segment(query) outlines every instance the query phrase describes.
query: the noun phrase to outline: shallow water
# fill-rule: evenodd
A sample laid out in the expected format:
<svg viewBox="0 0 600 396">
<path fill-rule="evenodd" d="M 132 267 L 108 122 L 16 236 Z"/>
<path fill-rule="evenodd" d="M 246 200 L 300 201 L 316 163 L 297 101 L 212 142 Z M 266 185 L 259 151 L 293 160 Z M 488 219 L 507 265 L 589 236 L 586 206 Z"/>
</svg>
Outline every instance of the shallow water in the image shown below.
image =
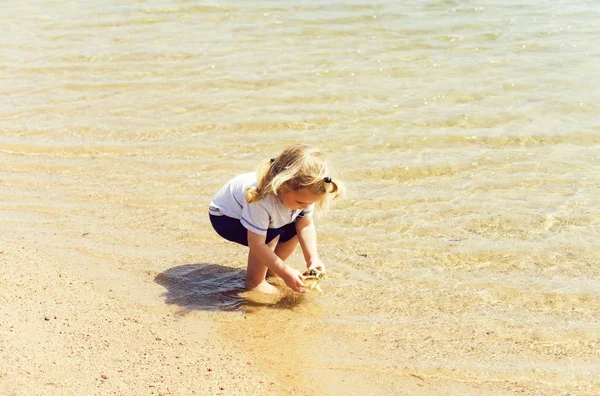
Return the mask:
<svg viewBox="0 0 600 396">
<path fill-rule="evenodd" d="M 2 234 L 79 255 L 100 280 L 105 272 L 128 274 L 132 280 L 129 292 L 135 297 L 137 281 L 155 281 L 166 289 L 162 302 L 220 322 L 224 337 L 250 353 L 269 371 L 276 367 L 291 393 L 313 390 L 388 394 L 402 392 L 402 378 L 416 378 L 426 392 L 447 383 L 464 393 L 541 392 L 600 393 L 600 271 L 598 266 L 600 206 L 600 98 L 598 69 L 600 8 L 596 3 L 491 1 L 349 2 L 261 2 L 127 1 L 68 3 L 40 0 L 0 5 L 4 20 L 0 40 L 0 163 Z M 280 303 L 248 303 L 240 293 L 246 250 L 218 239 L 205 216 L 210 198 L 229 177 L 249 170 L 296 140 L 316 144 L 326 151 L 338 170 L 332 177 L 345 181 L 349 196 L 318 221 L 320 252 L 329 268 L 322 294 L 286 298 Z M 306 379 L 315 377 L 330 385 L 323 389 Z M 290 263 L 301 269 L 301 255 L 295 254 Z"/>
</svg>

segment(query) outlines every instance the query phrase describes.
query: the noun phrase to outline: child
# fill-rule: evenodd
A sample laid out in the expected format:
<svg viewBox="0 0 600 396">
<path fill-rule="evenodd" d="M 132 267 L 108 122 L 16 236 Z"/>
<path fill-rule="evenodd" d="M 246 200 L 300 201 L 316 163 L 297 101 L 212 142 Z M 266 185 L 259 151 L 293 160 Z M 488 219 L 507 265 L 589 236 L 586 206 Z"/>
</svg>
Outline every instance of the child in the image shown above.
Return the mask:
<svg viewBox="0 0 600 396">
<path fill-rule="evenodd" d="M 296 292 L 305 293 L 302 273 L 284 263 L 299 243 L 308 269 L 315 268 L 326 271 L 317 251 L 317 237 L 312 215 L 315 207 L 321 208 L 340 195 L 342 185 L 331 179 L 323 155 L 317 148 L 306 145 L 294 145 L 287 148 L 277 157 L 262 164 L 256 172 L 241 174 L 226 183 L 209 205 L 209 212 L 211 223 L 218 234 L 226 239 L 249 247 L 247 271 L 245 282 L 247 289 L 268 293 L 277 293 L 278 289 L 265 281 L 268 270 L 282 278 L 287 286 Z"/>
</svg>

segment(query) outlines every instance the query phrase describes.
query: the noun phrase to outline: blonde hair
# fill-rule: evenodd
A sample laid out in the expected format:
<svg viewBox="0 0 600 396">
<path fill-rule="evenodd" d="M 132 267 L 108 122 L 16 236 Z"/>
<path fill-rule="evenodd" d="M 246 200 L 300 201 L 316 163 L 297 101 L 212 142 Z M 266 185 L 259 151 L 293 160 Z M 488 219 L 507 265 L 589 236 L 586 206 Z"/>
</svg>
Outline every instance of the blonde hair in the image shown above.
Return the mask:
<svg viewBox="0 0 600 396">
<path fill-rule="evenodd" d="M 321 209 L 329 205 L 332 200 L 338 198 L 343 192 L 343 185 L 338 181 L 332 180 L 323 153 L 315 147 L 301 144 L 297 144 L 288 147 L 278 156 L 261 164 L 257 171 L 257 186 L 248 188 L 246 194 L 246 202 L 251 203 L 269 197 L 276 196 L 281 192 L 307 190 L 320 197 L 315 203 L 317 208 Z"/>
</svg>

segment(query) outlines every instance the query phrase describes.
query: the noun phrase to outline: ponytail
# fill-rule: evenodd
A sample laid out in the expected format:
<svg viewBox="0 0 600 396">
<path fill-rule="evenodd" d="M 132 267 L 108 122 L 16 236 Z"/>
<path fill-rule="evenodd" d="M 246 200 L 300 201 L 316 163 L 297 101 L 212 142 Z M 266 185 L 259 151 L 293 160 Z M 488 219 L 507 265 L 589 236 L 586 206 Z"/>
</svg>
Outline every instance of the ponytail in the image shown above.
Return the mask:
<svg viewBox="0 0 600 396">
<path fill-rule="evenodd" d="M 255 202 L 265 197 L 267 194 L 265 187 L 268 183 L 268 180 L 266 180 L 272 171 L 273 159 L 260 165 L 257 171 L 257 186 L 253 186 L 249 187 L 246 191 L 246 200 L 248 203 Z"/>
<path fill-rule="evenodd" d="M 341 188 L 335 181 L 331 180 L 327 183 L 325 189 L 328 194 L 332 194 L 330 199 L 335 199 L 339 197 L 341 194 Z"/>
<path fill-rule="evenodd" d="M 246 198 L 245 198 L 248 203 L 254 202 L 260 199 L 258 197 L 259 195 L 257 187 L 251 186 L 253 187 L 249 187 L 246 192 Z"/>
</svg>

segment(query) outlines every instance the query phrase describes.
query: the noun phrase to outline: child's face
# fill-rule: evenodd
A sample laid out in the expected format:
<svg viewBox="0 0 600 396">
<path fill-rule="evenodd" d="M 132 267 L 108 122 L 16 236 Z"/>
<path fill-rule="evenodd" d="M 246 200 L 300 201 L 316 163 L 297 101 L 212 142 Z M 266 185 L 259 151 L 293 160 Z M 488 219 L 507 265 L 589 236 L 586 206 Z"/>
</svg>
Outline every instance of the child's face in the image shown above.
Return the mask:
<svg viewBox="0 0 600 396">
<path fill-rule="evenodd" d="M 315 194 L 310 191 L 303 189 L 304 190 L 295 191 L 281 192 L 279 195 L 281 202 L 288 208 L 293 210 L 300 209 L 305 209 L 309 206 L 317 201 L 320 197 L 319 195 Z"/>
</svg>

